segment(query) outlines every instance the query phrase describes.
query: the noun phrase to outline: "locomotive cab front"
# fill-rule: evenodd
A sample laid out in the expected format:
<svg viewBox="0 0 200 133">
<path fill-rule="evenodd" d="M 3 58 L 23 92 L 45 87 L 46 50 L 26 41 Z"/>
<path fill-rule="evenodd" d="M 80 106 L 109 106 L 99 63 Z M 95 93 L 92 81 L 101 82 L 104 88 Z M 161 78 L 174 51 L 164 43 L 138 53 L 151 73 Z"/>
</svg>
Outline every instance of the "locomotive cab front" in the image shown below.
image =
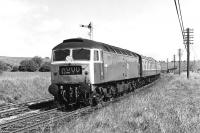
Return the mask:
<svg viewBox="0 0 200 133">
<path fill-rule="evenodd" d="M 100 54 L 101 50 L 99 49 L 85 48 L 68 48 L 64 49 L 60 49 L 54 50 L 52 52 L 51 75 L 51 83 L 52 83 L 49 88 L 49 92 L 56 98 L 54 99 L 58 101 L 62 101 L 65 103 L 70 104 L 74 104 L 82 101 L 86 102 L 85 99 L 89 99 L 92 89 L 91 91 L 91 86 L 94 82 L 94 64 L 98 62 L 102 62 L 100 60 Z"/>
</svg>

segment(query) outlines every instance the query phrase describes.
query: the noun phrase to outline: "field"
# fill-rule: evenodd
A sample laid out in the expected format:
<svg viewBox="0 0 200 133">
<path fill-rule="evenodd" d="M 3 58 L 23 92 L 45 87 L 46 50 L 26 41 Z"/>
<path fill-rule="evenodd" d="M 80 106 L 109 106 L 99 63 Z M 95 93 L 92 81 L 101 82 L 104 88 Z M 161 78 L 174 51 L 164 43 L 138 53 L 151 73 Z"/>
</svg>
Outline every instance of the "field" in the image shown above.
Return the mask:
<svg viewBox="0 0 200 133">
<path fill-rule="evenodd" d="M 159 82 L 154 86 L 147 89 L 141 89 L 136 91 L 133 95 L 126 99 L 95 112 L 92 114 L 83 118 L 80 118 L 67 124 L 66 126 L 57 130 L 57 132 L 62 133 L 68 132 L 73 133 L 133 133 L 196 133 L 200 132 L 200 74 L 191 73 L 192 78 L 188 80 L 186 79 L 186 75 L 185 73 L 180 76 L 171 74 L 167 75 L 163 75 Z"/>
<path fill-rule="evenodd" d="M 40 98 L 47 97 L 51 96 L 50 95 L 48 92 L 48 87 L 50 84 L 50 73 L 48 72 L 43 73 L 39 72 L 2 72 L 4 73 L 0 75 L 0 106 L 1 104 L 10 103 L 18 103 Z"/>
</svg>

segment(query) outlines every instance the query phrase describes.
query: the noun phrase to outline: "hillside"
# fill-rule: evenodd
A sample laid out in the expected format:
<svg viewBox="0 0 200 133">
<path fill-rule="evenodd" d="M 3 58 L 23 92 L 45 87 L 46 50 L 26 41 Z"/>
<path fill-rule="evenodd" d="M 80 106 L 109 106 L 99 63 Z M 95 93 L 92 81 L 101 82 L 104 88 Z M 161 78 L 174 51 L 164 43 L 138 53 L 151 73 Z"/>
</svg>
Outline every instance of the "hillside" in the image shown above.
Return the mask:
<svg viewBox="0 0 200 133">
<path fill-rule="evenodd" d="M 19 63 L 23 60 L 32 58 L 30 57 L 10 57 L 4 56 L 0 56 L 0 61 L 2 61 L 9 64 L 14 65 L 19 65 Z"/>
<path fill-rule="evenodd" d="M 12 57 L 4 56 L 0 56 L 0 61 L 2 61 L 9 64 L 14 65 L 19 65 L 22 60 L 26 60 L 27 58 L 27 60 L 33 58 L 31 57 Z M 46 61 L 50 61 L 50 59 L 46 57 L 47 58 L 43 58 L 45 62 Z"/>
</svg>

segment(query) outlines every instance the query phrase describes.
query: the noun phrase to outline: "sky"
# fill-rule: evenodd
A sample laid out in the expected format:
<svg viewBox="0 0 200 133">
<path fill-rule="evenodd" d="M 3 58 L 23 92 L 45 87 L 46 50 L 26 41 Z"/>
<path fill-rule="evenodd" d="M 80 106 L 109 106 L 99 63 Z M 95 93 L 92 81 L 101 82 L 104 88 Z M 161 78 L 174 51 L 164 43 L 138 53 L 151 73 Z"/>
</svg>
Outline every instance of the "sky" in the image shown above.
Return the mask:
<svg viewBox="0 0 200 133">
<path fill-rule="evenodd" d="M 176 54 L 176 61 L 178 58 L 178 49 L 182 48 L 182 60 L 186 60 L 186 51 L 184 47 L 181 32 L 175 7 L 174 0 L 0 0 L 0 56 L 21 57 L 31 57 L 36 56 L 47 57 L 51 57 L 51 52 L 52 48 L 66 39 L 80 37 L 89 39 L 88 33 L 89 29 L 80 27 L 80 23 L 86 25 L 92 22 L 94 27 L 93 40 L 106 43 L 115 46 L 130 50 L 146 56 L 152 57 L 158 60 L 173 60 L 173 55 Z M 199 9 L 200 1 L 196 0 L 180 0 L 184 25 L 185 28 L 189 27 L 194 29 L 194 43 L 191 47 L 191 60 L 195 60 L 200 59 L 200 37 L 200 7 Z"/>
</svg>

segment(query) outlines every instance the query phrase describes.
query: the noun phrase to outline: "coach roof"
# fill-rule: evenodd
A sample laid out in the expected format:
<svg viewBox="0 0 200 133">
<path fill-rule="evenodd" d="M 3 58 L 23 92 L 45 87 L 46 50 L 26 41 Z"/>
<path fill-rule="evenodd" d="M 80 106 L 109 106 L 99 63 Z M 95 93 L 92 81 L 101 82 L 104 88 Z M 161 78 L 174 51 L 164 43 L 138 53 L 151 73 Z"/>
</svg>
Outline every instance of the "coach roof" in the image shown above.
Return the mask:
<svg viewBox="0 0 200 133">
<path fill-rule="evenodd" d="M 139 56 L 138 54 L 125 49 L 120 48 L 103 43 L 99 42 L 98 42 L 91 40 L 80 38 L 72 38 L 74 39 L 69 39 L 65 40 L 60 44 L 54 47 L 53 50 L 57 50 L 71 48 L 93 48 L 102 49 L 102 50 L 114 53 L 122 54 L 127 55 L 135 56 Z"/>
</svg>

